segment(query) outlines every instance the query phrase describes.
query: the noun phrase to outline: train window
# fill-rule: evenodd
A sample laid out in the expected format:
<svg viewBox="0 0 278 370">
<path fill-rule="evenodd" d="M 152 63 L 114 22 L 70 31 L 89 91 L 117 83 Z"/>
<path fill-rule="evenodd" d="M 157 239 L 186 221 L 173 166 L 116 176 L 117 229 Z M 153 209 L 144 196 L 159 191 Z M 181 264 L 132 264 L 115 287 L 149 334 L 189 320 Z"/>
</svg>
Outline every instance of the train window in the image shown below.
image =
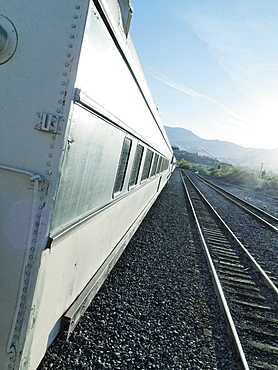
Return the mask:
<svg viewBox="0 0 278 370">
<path fill-rule="evenodd" d="M 165 158 L 162 158 L 161 167 L 161 172 L 165 171 L 164 170 L 165 164 Z"/>
<path fill-rule="evenodd" d="M 160 173 L 161 165 L 162 158 L 160 155 L 157 166 L 156 173 Z"/>
<path fill-rule="evenodd" d="M 125 139 L 123 145 L 121 154 L 118 167 L 115 183 L 114 187 L 114 191 L 113 193 L 115 194 L 121 191 L 123 187 L 126 172 L 127 168 L 128 162 L 131 146 L 132 141 L 130 139 L 126 138 Z"/>
<path fill-rule="evenodd" d="M 147 149 L 147 151 L 146 155 L 143 169 L 142 174 L 141 180 L 143 181 L 147 179 L 149 177 L 150 169 L 152 161 L 152 158 L 154 153 L 149 149 Z"/>
<path fill-rule="evenodd" d="M 157 167 L 159 156 L 156 152 L 153 162 L 151 172 L 151 177 L 155 175 L 157 172 L 156 173 Z"/>
<path fill-rule="evenodd" d="M 131 172 L 129 183 L 129 188 L 136 185 L 138 181 L 139 171 L 143 153 L 143 149 L 144 149 L 142 145 L 138 144 L 136 150 L 134 158 L 133 165 Z"/>
<path fill-rule="evenodd" d="M 165 159 L 163 158 L 162 157 L 161 164 L 160 172 L 163 172 L 164 170 L 164 163 Z"/>
<path fill-rule="evenodd" d="M 168 168 L 169 162 L 166 158 L 163 158 L 162 166 L 161 170 L 162 172 L 166 170 Z"/>
</svg>

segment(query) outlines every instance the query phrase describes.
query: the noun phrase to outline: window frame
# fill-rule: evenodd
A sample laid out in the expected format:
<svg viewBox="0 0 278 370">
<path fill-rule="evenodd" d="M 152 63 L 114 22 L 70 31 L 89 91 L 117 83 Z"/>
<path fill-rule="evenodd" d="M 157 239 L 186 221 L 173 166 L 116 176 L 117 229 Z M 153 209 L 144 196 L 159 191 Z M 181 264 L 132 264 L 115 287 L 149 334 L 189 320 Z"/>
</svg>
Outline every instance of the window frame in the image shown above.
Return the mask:
<svg viewBox="0 0 278 370">
<path fill-rule="evenodd" d="M 154 153 L 150 148 L 147 148 L 145 157 L 144 162 L 144 163 L 141 176 L 141 183 L 149 179 L 151 169 L 152 161 Z"/>
<path fill-rule="evenodd" d="M 134 154 L 132 167 L 129 178 L 128 189 L 129 190 L 137 186 L 139 182 L 140 168 L 141 170 L 142 161 L 145 149 L 145 148 L 142 144 L 138 143 L 137 144 L 136 149 Z M 140 152 L 138 151 L 140 148 Z M 134 175 L 135 173 L 135 177 Z M 134 179 L 134 183 L 133 181 Z"/>
<path fill-rule="evenodd" d="M 154 153 L 154 155 L 151 169 L 150 173 L 150 177 L 154 177 L 157 173 L 157 168 L 159 160 L 159 155 L 158 153 Z"/>
<path fill-rule="evenodd" d="M 132 139 L 128 137 L 125 137 L 123 141 L 121 153 L 119 159 L 117 170 L 114 183 L 113 190 L 113 197 L 115 197 L 123 191 L 124 186 L 126 178 L 126 175 L 128 167 L 132 145 Z"/>
</svg>

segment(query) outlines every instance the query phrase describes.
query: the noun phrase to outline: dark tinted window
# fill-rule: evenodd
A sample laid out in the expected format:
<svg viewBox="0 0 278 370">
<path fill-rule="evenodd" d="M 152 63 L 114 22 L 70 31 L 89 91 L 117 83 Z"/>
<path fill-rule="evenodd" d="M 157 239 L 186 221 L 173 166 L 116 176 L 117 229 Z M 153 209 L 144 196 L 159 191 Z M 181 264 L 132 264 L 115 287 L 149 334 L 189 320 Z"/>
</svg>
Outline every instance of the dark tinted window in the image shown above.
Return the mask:
<svg viewBox="0 0 278 370">
<path fill-rule="evenodd" d="M 153 153 L 150 149 L 147 149 L 147 151 L 144 164 L 141 180 L 143 181 L 147 179 L 149 177 L 150 169 L 152 161 Z"/>
<path fill-rule="evenodd" d="M 156 171 L 158 162 L 159 156 L 160 155 L 156 154 L 155 155 L 152 166 L 151 173 L 151 177 L 155 175 L 157 173 Z"/>
<path fill-rule="evenodd" d="M 160 155 L 157 166 L 156 173 L 159 173 L 161 169 L 161 166 L 162 158 Z"/>
<path fill-rule="evenodd" d="M 131 140 L 127 138 L 125 138 L 123 145 L 119 163 L 115 182 L 114 189 L 114 194 L 119 192 L 122 190 L 124 182 L 129 156 L 131 147 Z"/>
<path fill-rule="evenodd" d="M 165 158 L 163 158 L 161 163 L 161 167 L 160 172 L 162 172 L 166 170 L 168 168 L 169 164 L 169 160 Z"/>
<path fill-rule="evenodd" d="M 130 187 L 131 187 L 137 184 L 138 180 L 139 173 L 141 161 L 143 153 L 143 146 L 139 144 L 138 143 L 136 150 L 134 158 L 133 165 L 130 177 L 129 186 Z"/>
</svg>

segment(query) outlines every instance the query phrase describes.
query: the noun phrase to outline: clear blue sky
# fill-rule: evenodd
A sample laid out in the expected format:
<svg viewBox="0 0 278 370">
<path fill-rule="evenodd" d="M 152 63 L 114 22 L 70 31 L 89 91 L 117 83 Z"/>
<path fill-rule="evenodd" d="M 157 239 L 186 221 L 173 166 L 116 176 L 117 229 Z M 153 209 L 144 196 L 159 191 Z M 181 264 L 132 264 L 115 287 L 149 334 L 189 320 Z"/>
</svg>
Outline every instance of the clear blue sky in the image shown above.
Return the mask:
<svg viewBox="0 0 278 370">
<path fill-rule="evenodd" d="M 134 10 L 131 27 L 131 36 L 164 125 L 189 129 L 202 138 L 225 140 L 247 147 L 268 148 L 278 148 L 278 0 L 131 0 Z"/>
</svg>

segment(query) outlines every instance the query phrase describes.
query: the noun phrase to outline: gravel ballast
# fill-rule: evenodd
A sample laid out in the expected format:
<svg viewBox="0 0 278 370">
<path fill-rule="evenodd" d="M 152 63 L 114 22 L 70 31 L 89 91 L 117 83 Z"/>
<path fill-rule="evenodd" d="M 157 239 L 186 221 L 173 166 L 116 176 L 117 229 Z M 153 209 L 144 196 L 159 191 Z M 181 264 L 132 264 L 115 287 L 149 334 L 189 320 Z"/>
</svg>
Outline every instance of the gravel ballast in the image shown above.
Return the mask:
<svg viewBox="0 0 278 370">
<path fill-rule="evenodd" d="M 245 188 L 240 188 L 240 187 L 210 179 L 208 180 L 212 182 L 226 190 L 248 202 L 261 209 L 266 212 L 270 213 L 276 217 L 278 217 L 278 197 L 275 198 L 254 190 Z"/>
<path fill-rule="evenodd" d="M 53 369 L 206 369 L 237 369 L 226 331 L 226 327 L 217 303 L 209 274 L 205 265 L 205 259 L 192 222 L 185 205 L 185 197 L 178 170 L 177 169 L 144 220 L 73 333 L 67 342 L 58 339 L 52 344 L 40 366 L 40 370 Z"/>
<path fill-rule="evenodd" d="M 231 202 L 202 182 L 196 179 L 198 186 L 200 189 L 220 215 L 228 224 L 231 229 L 248 249 L 251 254 L 261 266 L 264 269 L 268 271 L 270 276 L 277 279 L 278 263 L 278 241 L 277 232 L 261 226 L 263 225 L 253 217 L 238 207 L 234 206 Z M 234 194 L 242 198 L 248 198 L 248 202 L 262 209 L 266 208 L 266 211 L 274 215 L 277 214 L 277 200 L 265 196 L 251 191 L 244 190 L 244 197 L 241 190 L 229 186 L 229 191 Z"/>
</svg>

